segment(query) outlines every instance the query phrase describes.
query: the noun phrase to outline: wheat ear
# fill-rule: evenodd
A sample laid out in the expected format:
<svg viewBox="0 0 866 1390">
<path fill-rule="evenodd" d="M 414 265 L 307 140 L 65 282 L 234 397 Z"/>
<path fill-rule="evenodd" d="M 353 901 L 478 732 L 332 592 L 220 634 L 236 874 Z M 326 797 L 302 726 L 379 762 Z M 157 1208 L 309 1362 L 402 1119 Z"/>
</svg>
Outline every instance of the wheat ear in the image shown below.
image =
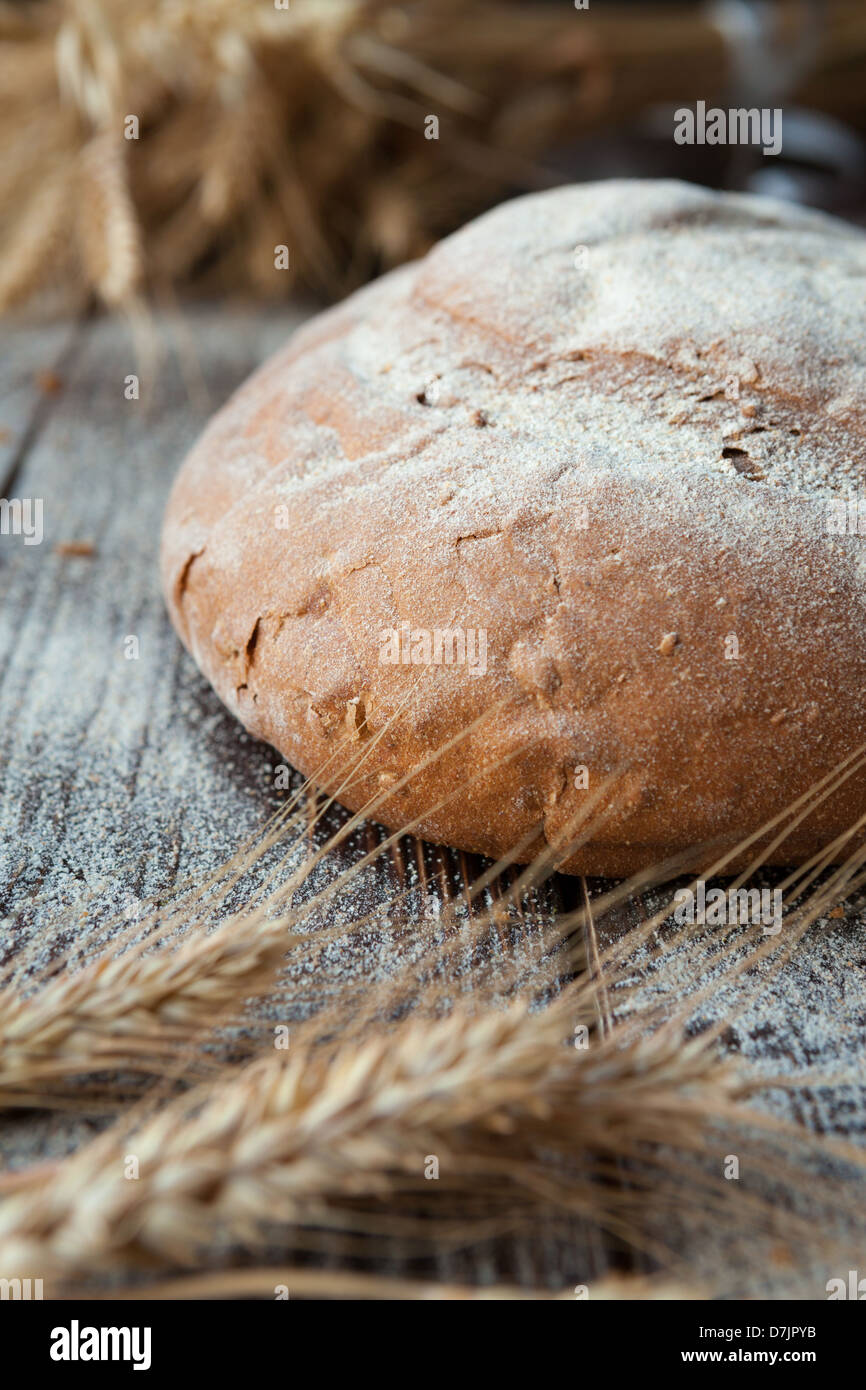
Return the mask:
<svg viewBox="0 0 866 1390">
<path fill-rule="evenodd" d="M 54 1168 L 21 1175 L 0 1208 L 0 1266 L 8 1276 L 33 1268 L 56 1281 L 154 1262 L 183 1267 L 196 1263 L 203 1246 L 229 1239 L 255 1240 L 266 1222 L 300 1227 L 322 1224 L 329 1202 L 424 1190 L 423 1169 L 428 1154 L 440 1155 L 446 1188 L 485 1194 L 491 1182 L 508 1204 L 555 1198 L 597 1216 L 601 1198 L 591 1182 L 542 1174 L 535 1144 L 575 1156 L 585 1150 L 616 1155 L 624 1129 L 633 1141 L 694 1144 L 696 1119 L 736 1092 L 733 1077 L 700 1043 L 660 1046 L 651 1039 L 622 1048 L 602 1042 L 584 1052 L 568 1046 L 571 1001 L 564 1001 L 537 1015 L 522 1006 L 474 1017 L 458 1012 L 434 1023 L 414 1021 L 354 1046 L 306 1047 L 273 1053 L 163 1107 L 132 1132 L 119 1125 Z M 500 1136 L 510 1134 L 513 1153 L 504 1162 Z M 127 1176 L 131 1158 L 138 1176 Z"/>
</svg>

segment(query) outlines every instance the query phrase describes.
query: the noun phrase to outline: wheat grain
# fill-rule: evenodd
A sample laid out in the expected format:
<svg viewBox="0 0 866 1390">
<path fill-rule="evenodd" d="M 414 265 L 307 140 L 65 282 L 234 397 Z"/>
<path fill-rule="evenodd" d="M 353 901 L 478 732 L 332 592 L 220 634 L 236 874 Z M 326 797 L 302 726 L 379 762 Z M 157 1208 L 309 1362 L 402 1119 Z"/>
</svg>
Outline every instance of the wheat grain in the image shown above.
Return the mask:
<svg viewBox="0 0 866 1390">
<path fill-rule="evenodd" d="M 113 307 L 134 305 L 143 274 L 143 256 L 140 230 L 129 191 L 125 163 L 125 143 L 121 135 L 103 132 L 93 137 L 81 155 L 82 187 L 78 222 L 79 244 L 86 272 L 94 287 L 105 303 Z"/>
</svg>

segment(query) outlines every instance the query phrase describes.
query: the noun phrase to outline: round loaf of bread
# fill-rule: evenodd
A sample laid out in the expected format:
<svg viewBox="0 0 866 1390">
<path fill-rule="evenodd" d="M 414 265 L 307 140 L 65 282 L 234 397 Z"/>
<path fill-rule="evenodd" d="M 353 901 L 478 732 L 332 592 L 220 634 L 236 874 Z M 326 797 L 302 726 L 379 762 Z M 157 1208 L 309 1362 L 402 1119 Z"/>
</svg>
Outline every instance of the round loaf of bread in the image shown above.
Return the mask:
<svg viewBox="0 0 866 1390">
<path fill-rule="evenodd" d="M 619 876 L 692 848 L 694 868 L 707 864 L 706 846 L 731 846 L 762 826 L 858 750 L 866 735 L 866 504 L 858 511 L 866 469 L 866 237 L 837 220 L 764 199 L 716 193 L 673 182 L 616 181 L 560 189 L 507 202 L 307 325 L 218 412 L 180 471 L 167 508 L 162 559 L 165 596 L 178 633 L 222 699 L 244 724 L 355 810 L 372 802 L 377 821 L 488 856 L 573 843 L 562 866 L 572 871 Z M 850 827 L 866 810 L 866 776 L 855 772 L 807 810 L 770 861 L 798 861 Z"/>
</svg>

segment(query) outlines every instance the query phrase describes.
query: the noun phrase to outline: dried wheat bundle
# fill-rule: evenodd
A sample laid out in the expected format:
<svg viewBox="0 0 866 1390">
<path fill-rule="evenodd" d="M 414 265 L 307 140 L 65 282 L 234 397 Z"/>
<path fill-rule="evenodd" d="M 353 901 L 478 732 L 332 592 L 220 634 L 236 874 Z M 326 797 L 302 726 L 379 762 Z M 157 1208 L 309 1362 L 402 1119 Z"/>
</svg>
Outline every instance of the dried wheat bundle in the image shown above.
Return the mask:
<svg viewBox="0 0 866 1390">
<path fill-rule="evenodd" d="M 0 181 L 0 224 L 5 252 L 0 262 L 0 308 L 27 297 L 46 280 L 97 293 L 109 305 L 134 303 L 143 283 L 182 280 L 205 265 L 213 281 L 279 297 L 298 276 L 337 294 L 381 267 L 417 254 L 454 222 L 496 196 L 591 98 L 580 79 L 594 68 L 593 45 L 572 32 L 569 63 L 548 43 L 563 27 L 549 12 L 511 29 L 499 22 L 508 5 L 482 5 L 494 48 L 469 56 L 457 31 L 478 22 L 452 0 L 400 10 L 370 0 L 291 0 L 291 4 L 213 0 L 205 5 L 149 0 L 59 0 L 0 12 L 1 126 L 8 155 Z M 525 127 L 517 141 L 496 139 L 496 129 L 516 80 L 527 103 Z M 568 66 L 572 82 L 552 102 L 544 84 Z M 424 138 L 427 116 L 442 122 L 439 140 Z M 525 37 L 542 39 L 527 54 Z"/>
<path fill-rule="evenodd" d="M 666 1162 L 653 1183 L 634 1177 L 628 1193 L 606 1191 L 604 1181 L 624 1158 L 644 1162 L 648 1146 L 676 1147 L 699 1158 L 712 1148 L 711 1128 L 724 1119 L 729 1128 L 718 1152 L 730 1148 L 730 1126 L 749 1122 L 734 1102 L 744 1087 L 732 1068 L 719 1064 L 708 1037 L 686 1044 L 672 1024 L 644 1038 L 632 1027 L 595 1028 L 586 1051 L 569 1046 L 576 1022 L 585 1020 L 587 995 L 599 1004 L 599 987 L 579 978 L 550 1009 L 534 1014 L 519 1005 L 507 1012 L 456 1012 L 434 1023 L 423 1019 L 329 1045 L 294 1037 L 288 1054 L 272 1051 L 142 1118 L 128 1117 L 101 1139 L 58 1166 L 26 1171 L 0 1180 L 0 1258 L 4 1268 L 40 1268 L 60 1283 L 153 1267 L 194 1267 L 202 1250 L 240 1239 L 254 1246 L 278 1222 L 296 1245 L 318 1228 L 357 1229 L 361 1215 L 343 1209 L 373 1197 L 379 1206 L 367 1223 L 374 1231 L 382 1222 L 382 1205 L 425 1196 L 421 1174 L 433 1154 L 449 1179 L 436 1187 L 458 1199 L 485 1193 L 499 1223 L 514 1224 L 536 1200 L 580 1212 L 626 1238 L 638 1231 L 647 1212 L 673 1202 L 731 1221 L 719 1183 Z M 427 1214 L 426 1236 L 446 1242 L 455 1233 L 439 1210 Z M 773 1213 L 746 1203 L 750 1228 L 771 1220 Z M 785 1174 L 778 1158 L 770 1167 L 796 1191 L 803 1174 Z M 461 1240 L 473 1226 L 462 1222 Z"/>
<path fill-rule="evenodd" d="M 381 1038 L 267 1054 L 133 1123 L 121 1123 L 69 1159 L 12 1177 L 0 1208 L 0 1265 L 13 1276 L 39 1269 L 53 1294 L 83 1278 L 153 1269 L 194 1268 L 204 1256 L 240 1241 L 255 1249 L 282 1232 L 295 1245 L 321 1231 L 414 1233 L 416 1240 L 472 1240 L 491 1228 L 519 1228 L 537 1207 L 557 1207 L 647 1246 L 646 1217 L 683 1210 L 746 1226 L 754 1243 L 783 1229 L 789 1243 L 814 1237 L 809 1223 L 783 1205 L 778 1211 L 723 1182 L 719 1160 L 732 1142 L 732 1126 L 746 1132 L 751 1118 L 737 1104 L 739 1085 L 733 1068 L 721 1065 L 706 1042 L 656 1035 L 624 1044 L 616 1037 L 598 1037 L 587 1050 L 571 1046 L 571 1001 L 567 995 L 539 1014 L 518 1005 L 505 1012 L 470 1015 L 458 1010 L 438 1022 L 411 1020 Z M 684 1160 L 716 1155 L 713 1173 Z M 630 1161 L 628 1183 L 614 1184 L 624 1159 Z M 777 1159 L 769 1162 L 774 1182 L 787 1175 Z M 413 1227 L 406 1215 L 413 1203 L 420 1217 Z M 435 1160 L 437 1183 L 425 1181 Z M 472 1214 L 456 1217 L 461 1200 Z M 838 1206 L 851 1221 L 857 1210 Z"/>
<path fill-rule="evenodd" d="M 714 1028 L 685 1043 L 682 1030 L 702 997 L 770 955 L 782 962 L 819 915 L 863 882 L 865 857 L 856 826 L 784 882 L 792 908 L 783 942 L 763 941 L 759 932 L 668 935 L 666 954 L 684 940 L 695 980 L 685 991 L 660 968 L 649 999 L 631 1001 L 628 978 L 635 949 L 670 915 L 671 901 L 575 974 L 571 937 L 652 879 L 620 885 L 558 922 L 538 942 L 547 971 L 530 973 L 530 999 L 545 981 L 559 996 L 542 1011 L 494 1005 L 526 984 L 519 962 L 475 962 L 468 973 L 471 1007 L 455 1006 L 445 964 L 468 944 L 463 932 L 441 938 L 359 999 L 344 989 L 310 1026 L 293 1030 L 290 1050 L 266 1049 L 249 1062 L 224 1065 L 210 1052 L 215 1077 L 181 1095 L 148 1097 L 94 1143 L 64 1162 L 0 1178 L 0 1264 L 5 1269 L 39 1269 L 59 1285 L 147 1268 L 195 1268 L 201 1253 L 241 1239 L 254 1248 L 276 1224 L 296 1248 L 322 1229 L 374 1233 L 385 1221 L 440 1242 L 524 1222 L 538 1203 L 577 1213 L 664 1257 L 663 1242 L 646 1227 L 650 1213 L 683 1210 L 772 1232 L 780 1210 L 754 1196 L 732 1198 L 703 1162 L 730 1146 L 730 1131 L 756 1128 L 791 1145 L 799 1136 L 743 1105 L 757 1084 L 717 1058 Z M 194 1082 L 217 1026 L 272 980 L 287 952 L 317 950 L 322 937 L 299 930 L 320 898 L 337 898 L 354 873 L 395 841 L 389 837 L 296 908 L 293 892 L 335 848 L 331 838 L 296 861 L 281 851 L 312 824 L 302 788 L 260 838 L 232 857 L 213 882 L 159 909 L 82 969 L 57 973 L 23 998 L 8 986 L 0 994 L 0 1095 L 6 1103 L 44 1103 L 62 1078 L 121 1064 Z M 866 754 L 861 748 L 754 836 L 755 862 L 858 769 Z M 516 880 L 516 896 L 552 870 L 576 838 L 592 834 L 605 805 L 606 783 L 562 844 L 550 845 Z M 805 1172 L 785 1156 L 753 1154 L 753 1167 L 765 1167 L 794 1194 L 803 1191 Z M 831 1218 L 850 1217 L 850 1189 L 826 1185 Z M 423 1167 L 432 1155 L 443 1169 L 433 1206 Z M 492 915 L 482 912 L 469 928 L 469 938 L 483 943 Z M 277 851 L 248 895 L 243 874 Z M 812 1228 L 784 1213 L 786 1232 L 805 1240 Z M 708 864 L 712 872 L 751 847 L 747 841 Z M 337 784 L 357 774 L 358 754 L 352 751 Z M 449 1204 L 469 1204 L 470 1216 L 449 1217 Z M 413 1225 L 402 1209 L 420 1207 L 425 1220 Z M 615 1182 L 622 1162 L 629 1163 L 629 1183 Z M 362 819 L 356 814 L 343 826 L 338 842 Z M 701 986 L 710 957 L 717 973 Z M 495 865 L 468 892 L 482 890 Z M 238 889 L 241 907 L 226 907 Z M 409 1006 L 415 1016 L 394 1024 Z M 572 1045 L 579 1030 L 588 1046 Z"/>
<path fill-rule="evenodd" d="M 403 6 L 384 0 L 70 0 L 0 6 L 0 123 L 5 151 L 0 185 L 0 311 L 54 285 L 74 300 L 95 291 L 106 304 L 134 307 L 143 287 L 204 277 L 203 284 L 279 297 L 299 277 L 336 296 L 389 265 L 423 253 L 431 242 L 506 193 L 553 180 L 542 168 L 543 154 L 575 132 L 630 119 L 651 102 L 722 98 L 733 56 L 717 12 L 685 12 L 663 5 L 585 12 L 558 5 L 521 5 L 511 0 L 431 0 Z M 812 49 L 813 71 L 805 97 L 820 108 L 863 123 L 864 103 L 857 58 L 866 56 L 866 23 L 859 0 L 828 0 Z M 796 29 L 797 16 L 782 6 L 781 28 Z"/>
<path fill-rule="evenodd" d="M 257 1241 L 276 1223 L 294 1228 L 328 1224 L 328 1203 L 425 1191 L 424 1167 L 435 1154 L 441 1174 L 436 1193 L 485 1192 L 501 1216 L 545 1198 L 594 1213 L 616 1204 L 615 1194 L 605 1197 L 584 1170 L 560 1175 L 544 1155 L 614 1157 L 645 1142 L 695 1144 L 695 1117 L 715 1111 L 736 1092 L 733 1075 L 720 1067 L 704 1045 L 645 1040 L 623 1049 L 604 1042 L 582 1051 L 570 1046 L 570 1006 L 564 1001 L 535 1016 L 522 1007 L 476 1017 L 459 1011 L 437 1022 L 411 1021 L 389 1034 L 360 1044 L 276 1051 L 170 1104 L 131 1130 L 123 1124 L 48 1171 L 22 1175 L 0 1207 L 0 1266 L 11 1273 L 37 1268 L 55 1281 L 121 1268 L 194 1265 L 202 1249 L 227 1240 Z"/>
</svg>

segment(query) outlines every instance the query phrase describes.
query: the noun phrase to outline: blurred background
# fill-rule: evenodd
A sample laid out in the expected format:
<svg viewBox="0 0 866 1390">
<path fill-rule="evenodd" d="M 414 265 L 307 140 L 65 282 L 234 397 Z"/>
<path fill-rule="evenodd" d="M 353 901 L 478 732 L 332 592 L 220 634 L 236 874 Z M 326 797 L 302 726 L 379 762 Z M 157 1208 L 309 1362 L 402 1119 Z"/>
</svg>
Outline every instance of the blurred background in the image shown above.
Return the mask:
<svg viewBox="0 0 866 1390">
<path fill-rule="evenodd" d="M 167 293 L 282 298 L 298 283 L 332 299 L 395 264 L 423 253 L 432 242 L 501 198 L 566 181 L 623 176 L 678 177 L 718 187 L 768 193 L 822 207 L 866 224 L 866 3 L 862 0 L 719 0 L 660 4 L 619 0 L 414 0 L 404 4 L 375 0 L 19 0 L 0 5 L 0 313 L 25 307 L 53 314 L 94 301 L 125 308 Z M 715 106 L 784 108 L 784 146 L 777 158 L 747 147 L 675 144 L 674 110 L 699 101 Z"/>
</svg>

